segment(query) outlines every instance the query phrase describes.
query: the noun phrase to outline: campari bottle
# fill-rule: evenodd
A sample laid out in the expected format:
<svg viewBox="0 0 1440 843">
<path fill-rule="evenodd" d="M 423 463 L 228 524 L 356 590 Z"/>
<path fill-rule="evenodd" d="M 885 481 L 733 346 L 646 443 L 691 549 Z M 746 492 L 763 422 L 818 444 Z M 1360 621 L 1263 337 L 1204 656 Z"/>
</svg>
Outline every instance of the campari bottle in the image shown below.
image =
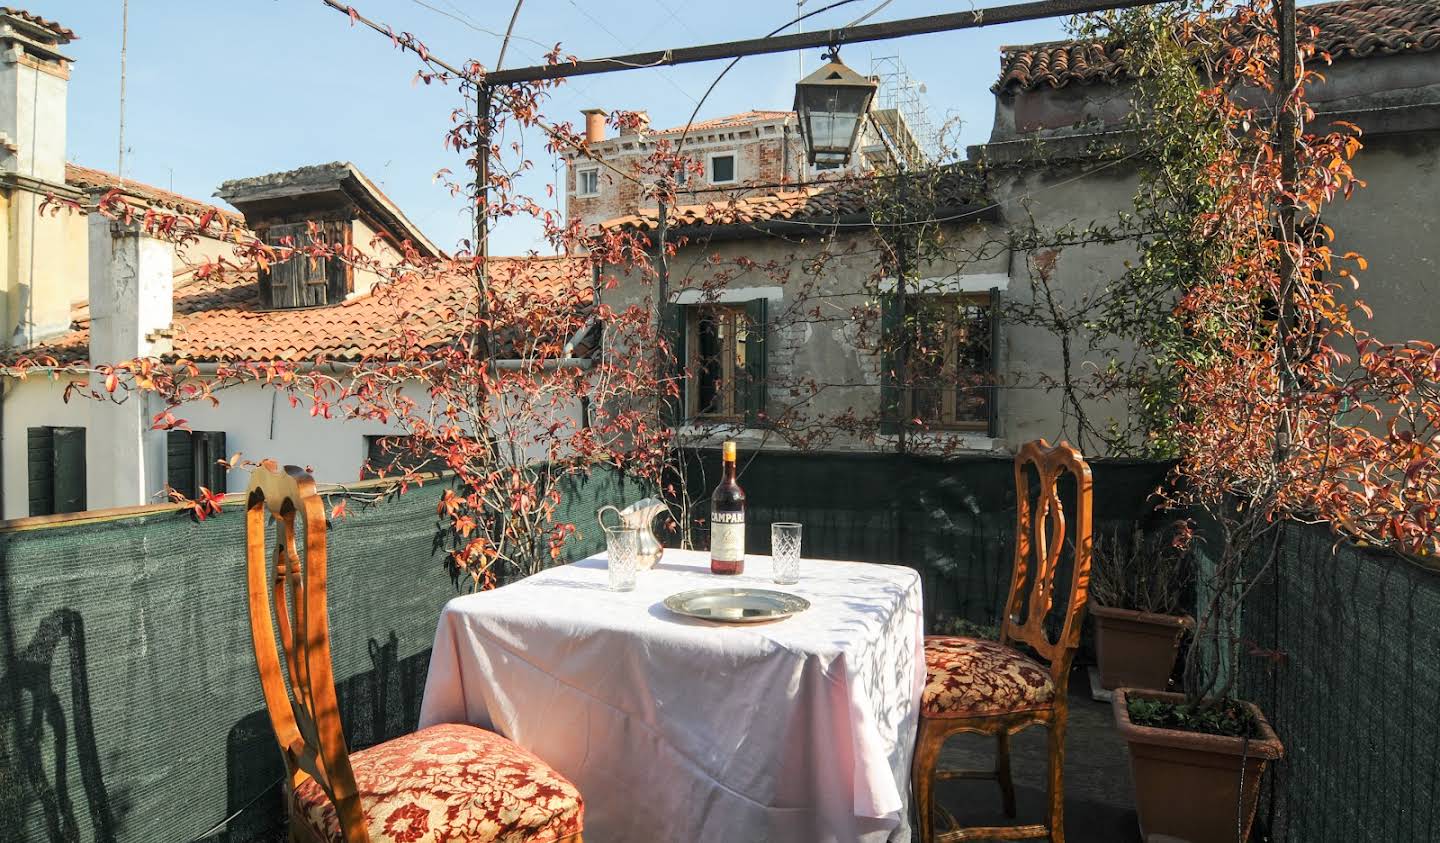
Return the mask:
<svg viewBox="0 0 1440 843">
<path fill-rule="evenodd" d="M 711 500 L 711 569 L 713 574 L 734 575 L 743 573 L 744 567 L 745 533 L 745 495 L 737 480 L 736 455 L 736 442 L 726 440 L 723 451 L 723 477 L 713 493 Z"/>
</svg>

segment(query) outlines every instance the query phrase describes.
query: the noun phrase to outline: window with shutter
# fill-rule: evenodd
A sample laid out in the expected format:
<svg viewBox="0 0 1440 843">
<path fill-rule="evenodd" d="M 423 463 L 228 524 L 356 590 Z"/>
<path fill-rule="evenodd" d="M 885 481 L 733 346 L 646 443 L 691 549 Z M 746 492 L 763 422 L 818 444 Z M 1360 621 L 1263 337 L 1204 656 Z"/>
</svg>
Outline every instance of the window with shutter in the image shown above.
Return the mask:
<svg viewBox="0 0 1440 843">
<path fill-rule="evenodd" d="M 999 423 L 995 409 L 995 387 L 998 363 L 993 338 L 997 335 L 996 290 L 989 293 L 923 294 L 907 296 L 906 317 L 902 325 L 897 295 L 887 295 L 882 316 L 885 354 L 882 388 L 882 432 L 894 433 L 902 421 L 929 429 L 996 431 Z M 899 350 L 906 337 L 900 331 L 909 329 L 905 371 L 898 371 Z"/>
<path fill-rule="evenodd" d="M 265 306 L 277 309 L 315 306 L 342 302 L 352 287 L 352 270 L 344 261 L 328 258 L 316 258 L 303 254 L 294 254 L 289 259 L 272 263 L 259 272 L 260 293 Z M 349 243 L 349 225 L 342 221 L 318 222 L 316 235 L 310 233 L 309 222 L 273 224 L 264 229 L 262 236 L 267 245 L 302 249 L 312 244 L 312 238 L 331 244 Z"/>
<path fill-rule="evenodd" d="M 366 463 L 362 470 L 362 479 L 374 479 L 382 476 L 390 476 L 413 467 L 417 473 L 438 473 L 447 470 L 446 459 L 432 454 L 421 456 L 412 451 L 414 437 L 407 435 L 365 435 L 364 439 Z"/>
<path fill-rule="evenodd" d="M 201 488 L 207 489 L 212 493 L 225 493 L 228 484 L 227 469 L 218 462 L 227 457 L 224 431 L 194 431 L 172 430 L 167 434 L 167 483 L 169 487 L 192 499 L 197 497 Z"/>
<path fill-rule="evenodd" d="M 758 299 L 740 304 L 729 303 L 676 305 L 677 357 L 685 364 L 679 368 L 682 379 L 681 403 L 686 419 L 702 422 L 744 423 L 752 426 L 764 423 L 767 409 L 767 356 L 766 351 L 767 299 Z"/>
<path fill-rule="evenodd" d="M 27 456 L 29 508 L 30 515 L 44 515 L 84 511 L 87 507 L 86 490 L 85 428 L 40 427 L 27 430 Z"/>
</svg>

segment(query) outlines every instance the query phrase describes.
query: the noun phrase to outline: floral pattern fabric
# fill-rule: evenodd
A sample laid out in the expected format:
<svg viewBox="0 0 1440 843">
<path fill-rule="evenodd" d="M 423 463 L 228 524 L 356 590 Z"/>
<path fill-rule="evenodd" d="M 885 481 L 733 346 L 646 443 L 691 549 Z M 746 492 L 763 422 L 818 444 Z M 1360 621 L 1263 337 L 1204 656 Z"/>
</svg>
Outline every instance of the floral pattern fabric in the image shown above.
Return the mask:
<svg viewBox="0 0 1440 843">
<path fill-rule="evenodd" d="M 1055 689 L 1048 669 L 1040 663 L 1011 648 L 992 641 L 964 637 L 932 636 L 925 639 L 927 677 L 922 699 L 922 714 L 927 717 L 952 718 L 994 715 L 1048 708 L 1053 704 Z"/>
<path fill-rule="evenodd" d="M 494 733 L 468 725 L 440 724 L 352 754 L 350 759 L 372 843 L 551 843 L 581 832 L 583 822 L 583 802 L 576 788 L 532 753 Z M 344 843 L 336 810 L 316 780 L 308 779 L 293 791 L 294 817 L 308 824 L 323 840 Z"/>
</svg>

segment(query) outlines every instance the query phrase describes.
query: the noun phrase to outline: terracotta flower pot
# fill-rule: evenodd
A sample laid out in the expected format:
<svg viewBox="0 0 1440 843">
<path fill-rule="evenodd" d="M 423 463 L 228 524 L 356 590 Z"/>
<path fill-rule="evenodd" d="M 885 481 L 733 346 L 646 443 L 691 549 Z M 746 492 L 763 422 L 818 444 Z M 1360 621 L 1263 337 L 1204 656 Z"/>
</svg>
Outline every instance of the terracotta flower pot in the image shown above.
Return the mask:
<svg viewBox="0 0 1440 843">
<path fill-rule="evenodd" d="M 1249 739 L 1135 725 L 1130 721 L 1127 702 L 1130 697 L 1182 703 L 1184 695 L 1122 688 L 1114 693 L 1113 710 L 1119 733 L 1128 744 L 1140 827 L 1143 840 L 1197 843 L 1236 843 L 1239 819 L 1239 840 L 1247 840 L 1253 821 L 1261 779 L 1267 763 L 1283 756 L 1283 746 L 1257 707 L 1249 703 L 1241 703 L 1251 710 L 1259 725 L 1260 737 Z"/>
<path fill-rule="evenodd" d="M 1097 653 L 1102 687 L 1108 691 L 1123 687 L 1165 690 L 1172 672 L 1183 635 L 1194 623 L 1190 617 L 1158 614 L 1093 605 L 1089 611 L 1095 619 Z"/>
</svg>

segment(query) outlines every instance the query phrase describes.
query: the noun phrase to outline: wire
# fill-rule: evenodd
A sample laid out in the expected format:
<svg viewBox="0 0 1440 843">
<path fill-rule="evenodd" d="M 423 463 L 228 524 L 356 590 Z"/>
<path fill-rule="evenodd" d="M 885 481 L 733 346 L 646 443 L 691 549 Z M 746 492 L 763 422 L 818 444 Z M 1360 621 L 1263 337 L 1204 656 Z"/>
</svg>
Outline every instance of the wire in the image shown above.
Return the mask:
<svg viewBox="0 0 1440 843">
<path fill-rule="evenodd" d="M 676 146 L 676 155 L 680 154 L 689 135 L 691 129 L 700 109 L 718 84 L 739 61 L 742 57 L 733 58 L 707 88 L 705 93 L 697 103 Z M 770 38 L 789 28 L 807 19 L 837 7 L 849 4 L 859 0 L 837 0 L 816 10 L 800 15 L 788 22 L 766 34 L 763 38 Z"/>
<path fill-rule="evenodd" d="M 604 23 L 592 15 L 574 0 L 569 0 L 570 4 L 585 17 L 624 48 L 633 52 L 636 48 L 609 29 Z M 669 73 L 665 72 L 660 75 L 672 87 L 683 96 L 695 102 L 694 96 L 676 83 Z M 633 67 L 642 67 L 659 66 L 663 61 L 654 65 L 640 65 L 623 62 L 615 62 L 623 65 Z"/>
<path fill-rule="evenodd" d="M 513 35 L 509 32 L 503 33 L 482 26 L 467 16 L 451 12 L 437 7 L 423 0 L 411 0 L 416 4 L 431 11 L 456 21 L 476 31 L 498 38 L 507 39 L 512 38 L 528 42 L 545 50 L 549 50 L 552 46 L 536 39 L 521 35 Z"/>
<path fill-rule="evenodd" d="M 891 4 L 894 0 L 883 0 L 883 2 L 867 13 L 845 25 L 843 28 L 846 29 L 859 25 Z"/>
</svg>

